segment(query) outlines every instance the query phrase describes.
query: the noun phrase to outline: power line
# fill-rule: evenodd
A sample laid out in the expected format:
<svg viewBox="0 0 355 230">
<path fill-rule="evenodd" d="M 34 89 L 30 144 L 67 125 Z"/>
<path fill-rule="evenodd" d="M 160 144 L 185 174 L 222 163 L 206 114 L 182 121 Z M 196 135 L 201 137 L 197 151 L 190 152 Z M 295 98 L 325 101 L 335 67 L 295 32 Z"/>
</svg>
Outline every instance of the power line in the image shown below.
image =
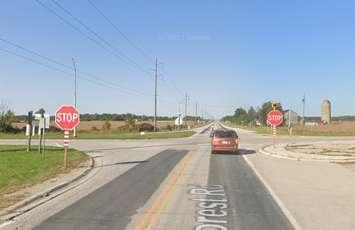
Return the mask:
<svg viewBox="0 0 355 230">
<path fill-rule="evenodd" d="M 65 71 L 61 69 L 36 60 L 32 58 L 28 57 L 25 56 L 9 50 L 2 48 L 0 48 L 0 51 L 23 59 L 28 61 L 46 68 L 51 70 L 65 74 L 64 76 L 68 78 L 72 78 L 72 73 L 70 72 Z M 117 90 L 118 88 L 120 91 L 121 93 L 133 95 L 138 96 L 136 95 L 148 96 L 145 94 L 134 94 L 130 92 L 127 91 L 123 92 L 121 90 L 123 89 L 119 87 L 120 86 L 105 83 L 104 81 L 99 81 L 95 80 L 79 75 L 78 74 L 78 78 L 80 78 L 95 85 L 99 85 L 99 86 L 113 89 Z M 153 95 L 148 95 L 151 96 Z"/>
<path fill-rule="evenodd" d="M 103 11 L 98 8 L 91 0 L 87 0 L 90 5 L 108 22 L 125 40 L 134 48 L 144 57 L 149 61 L 152 62 L 154 62 L 153 58 L 152 58 L 142 49 L 138 46 L 124 33 L 118 28 L 118 26 L 113 23 L 103 12 Z"/>
<path fill-rule="evenodd" d="M 57 2 L 53 0 L 51 1 L 54 3 L 65 12 L 69 15 L 82 26 L 96 37 L 99 41 L 91 37 L 85 33 L 80 29 L 69 21 L 60 15 L 54 10 L 49 7 L 39 0 L 35 0 L 38 4 L 58 18 L 63 22 L 72 28 L 77 32 L 109 53 L 118 59 L 119 59 L 129 65 L 145 73 L 149 76 L 152 77 L 150 72 L 141 67 L 140 65 L 120 51 L 104 39 L 97 33 L 85 24 L 79 19 L 74 16 L 71 12 L 66 9 Z M 101 43 L 102 42 L 107 45 L 106 46 Z"/>
<path fill-rule="evenodd" d="M 29 49 L 23 46 L 10 41 L 6 39 L 0 37 L 0 41 L 1 41 L 7 44 L 22 50 L 26 52 L 41 58 L 52 63 L 67 69 L 73 71 L 73 66 L 67 65 L 42 54 L 39 53 L 35 51 Z M 130 92 L 131 92 L 145 96 L 149 94 L 140 93 L 139 91 L 125 87 L 109 81 L 102 79 L 95 75 L 84 71 L 78 71 L 79 74 L 85 75 L 96 80 L 104 83 L 109 85 L 113 85 L 117 88 Z M 19 55 L 23 58 L 25 56 Z"/>
<path fill-rule="evenodd" d="M 106 40 L 96 32 L 88 26 L 82 21 L 67 9 L 65 7 L 55 0 L 51 0 L 54 4 L 67 14 L 91 33 L 106 45 L 116 52 L 122 57 L 128 60 L 134 66 L 141 71 L 146 73 L 150 76 L 151 76 L 149 72 L 142 67 L 132 59 L 119 50 L 114 46 Z"/>
<path fill-rule="evenodd" d="M 162 82 L 163 82 L 168 86 L 169 86 L 181 95 L 184 95 L 184 92 L 177 87 L 172 80 L 168 81 L 164 76 L 161 76 L 161 78 Z"/>
<path fill-rule="evenodd" d="M 155 100 L 154 117 L 154 132 L 158 131 L 157 130 L 157 98 L 158 94 L 157 96 L 158 79 L 158 60 L 156 57 L 155 66 L 155 92 L 154 94 Z"/>
<path fill-rule="evenodd" d="M 163 83 L 174 90 L 182 96 L 185 96 L 185 93 L 181 90 L 180 90 L 172 79 L 168 78 L 165 77 L 164 74 L 161 74 L 161 79 Z M 160 63 L 163 64 L 165 63 Z"/>
</svg>

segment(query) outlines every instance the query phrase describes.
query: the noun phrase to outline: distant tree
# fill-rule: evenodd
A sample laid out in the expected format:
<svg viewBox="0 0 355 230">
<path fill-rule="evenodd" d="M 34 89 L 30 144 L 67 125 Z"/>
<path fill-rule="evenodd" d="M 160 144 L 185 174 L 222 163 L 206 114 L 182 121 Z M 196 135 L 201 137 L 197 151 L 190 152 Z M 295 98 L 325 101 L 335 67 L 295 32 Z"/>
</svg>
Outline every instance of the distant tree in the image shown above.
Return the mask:
<svg viewBox="0 0 355 230">
<path fill-rule="evenodd" d="M 266 126 L 267 124 L 267 114 L 273 109 L 272 106 L 272 102 L 270 101 L 266 102 L 265 102 L 258 111 L 257 114 L 257 118 L 258 120 L 261 124 Z M 282 112 L 283 112 L 283 109 L 281 104 L 279 103 L 277 103 L 276 108 L 278 110 Z"/>
<path fill-rule="evenodd" d="M 243 125 L 247 123 L 248 119 L 248 115 L 245 109 L 241 108 L 237 108 L 234 114 L 233 118 L 235 123 L 239 125 Z"/>
<path fill-rule="evenodd" d="M 254 125 L 255 122 L 257 118 L 257 112 L 252 105 L 249 109 L 247 114 L 248 118 L 248 123 Z"/>
<path fill-rule="evenodd" d="M 13 111 L 12 112 L 8 104 L 2 101 L 0 105 L 0 132 L 10 132 L 17 131 L 12 127 L 12 123 L 13 123 L 15 119 L 15 115 Z"/>
</svg>

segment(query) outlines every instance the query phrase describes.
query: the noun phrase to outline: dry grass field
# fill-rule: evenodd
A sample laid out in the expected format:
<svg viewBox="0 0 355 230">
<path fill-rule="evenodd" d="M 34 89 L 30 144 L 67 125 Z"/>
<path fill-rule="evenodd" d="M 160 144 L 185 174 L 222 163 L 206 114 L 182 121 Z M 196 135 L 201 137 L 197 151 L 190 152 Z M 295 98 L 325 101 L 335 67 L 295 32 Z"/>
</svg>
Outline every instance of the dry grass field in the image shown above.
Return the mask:
<svg viewBox="0 0 355 230">
<path fill-rule="evenodd" d="M 345 121 L 341 122 L 333 122 L 332 124 L 328 125 L 309 126 L 305 126 L 304 128 L 298 125 L 293 127 L 293 131 L 292 133 L 293 135 L 316 136 L 355 136 L 355 122 Z M 263 134 L 271 134 L 271 130 L 270 127 L 257 127 L 253 128 L 245 127 L 239 127 L 241 128 L 248 129 Z M 289 135 L 289 131 L 287 127 L 278 127 L 277 132 L 282 135 Z"/>
<path fill-rule="evenodd" d="M 79 126 L 78 127 L 78 131 L 90 131 L 96 128 L 96 129 L 101 130 L 105 122 L 106 121 L 81 121 Z M 161 129 L 165 129 L 168 125 L 173 126 L 174 126 L 174 121 L 172 120 L 170 121 L 158 121 L 158 127 Z M 125 121 L 110 121 L 111 125 L 111 129 L 114 130 L 125 125 Z M 22 122 L 20 123 L 13 123 L 13 126 L 18 128 L 22 128 L 26 126 L 26 122 Z M 143 123 L 148 123 L 153 124 L 153 122 L 149 121 L 146 121 L 142 122 L 137 122 L 137 125 Z M 192 126 L 194 122 L 187 122 L 189 123 L 187 124 Z M 51 126 L 55 126 L 54 120 L 53 122 L 52 120 L 51 125 Z"/>
</svg>

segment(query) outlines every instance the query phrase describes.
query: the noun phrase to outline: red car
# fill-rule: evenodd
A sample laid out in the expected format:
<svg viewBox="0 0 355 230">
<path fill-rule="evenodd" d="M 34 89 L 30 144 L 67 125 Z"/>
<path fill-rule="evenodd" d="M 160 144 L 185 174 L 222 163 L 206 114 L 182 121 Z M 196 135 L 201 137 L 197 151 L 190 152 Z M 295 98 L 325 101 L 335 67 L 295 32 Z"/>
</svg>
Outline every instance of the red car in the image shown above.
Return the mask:
<svg viewBox="0 0 355 230">
<path fill-rule="evenodd" d="M 226 152 L 237 153 L 238 151 L 239 142 L 239 138 L 237 134 L 234 130 L 229 130 L 219 129 L 221 130 L 216 130 L 213 132 L 211 148 L 211 153 L 213 154 L 219 152 Z"/>
</svg>

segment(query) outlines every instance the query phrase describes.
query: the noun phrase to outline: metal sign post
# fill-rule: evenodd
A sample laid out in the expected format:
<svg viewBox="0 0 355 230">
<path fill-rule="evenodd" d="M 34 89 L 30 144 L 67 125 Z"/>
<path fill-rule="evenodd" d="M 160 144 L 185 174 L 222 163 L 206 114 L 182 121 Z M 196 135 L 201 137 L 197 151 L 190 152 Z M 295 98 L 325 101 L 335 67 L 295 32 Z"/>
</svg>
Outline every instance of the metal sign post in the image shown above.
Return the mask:
<svg viewBox="0 0 355 230">
<path fill-rule="evenodd" d="M 30 152 L 31 150 L 31 143 L 33 132 L 33 127 L 32 123 L 33 119 L 33 111 L 29 111 L 28 114 L 28 123 L 26 127 L 26 135 L 28 135 L 28 139 L 27 152 Z"/>
</svg>

